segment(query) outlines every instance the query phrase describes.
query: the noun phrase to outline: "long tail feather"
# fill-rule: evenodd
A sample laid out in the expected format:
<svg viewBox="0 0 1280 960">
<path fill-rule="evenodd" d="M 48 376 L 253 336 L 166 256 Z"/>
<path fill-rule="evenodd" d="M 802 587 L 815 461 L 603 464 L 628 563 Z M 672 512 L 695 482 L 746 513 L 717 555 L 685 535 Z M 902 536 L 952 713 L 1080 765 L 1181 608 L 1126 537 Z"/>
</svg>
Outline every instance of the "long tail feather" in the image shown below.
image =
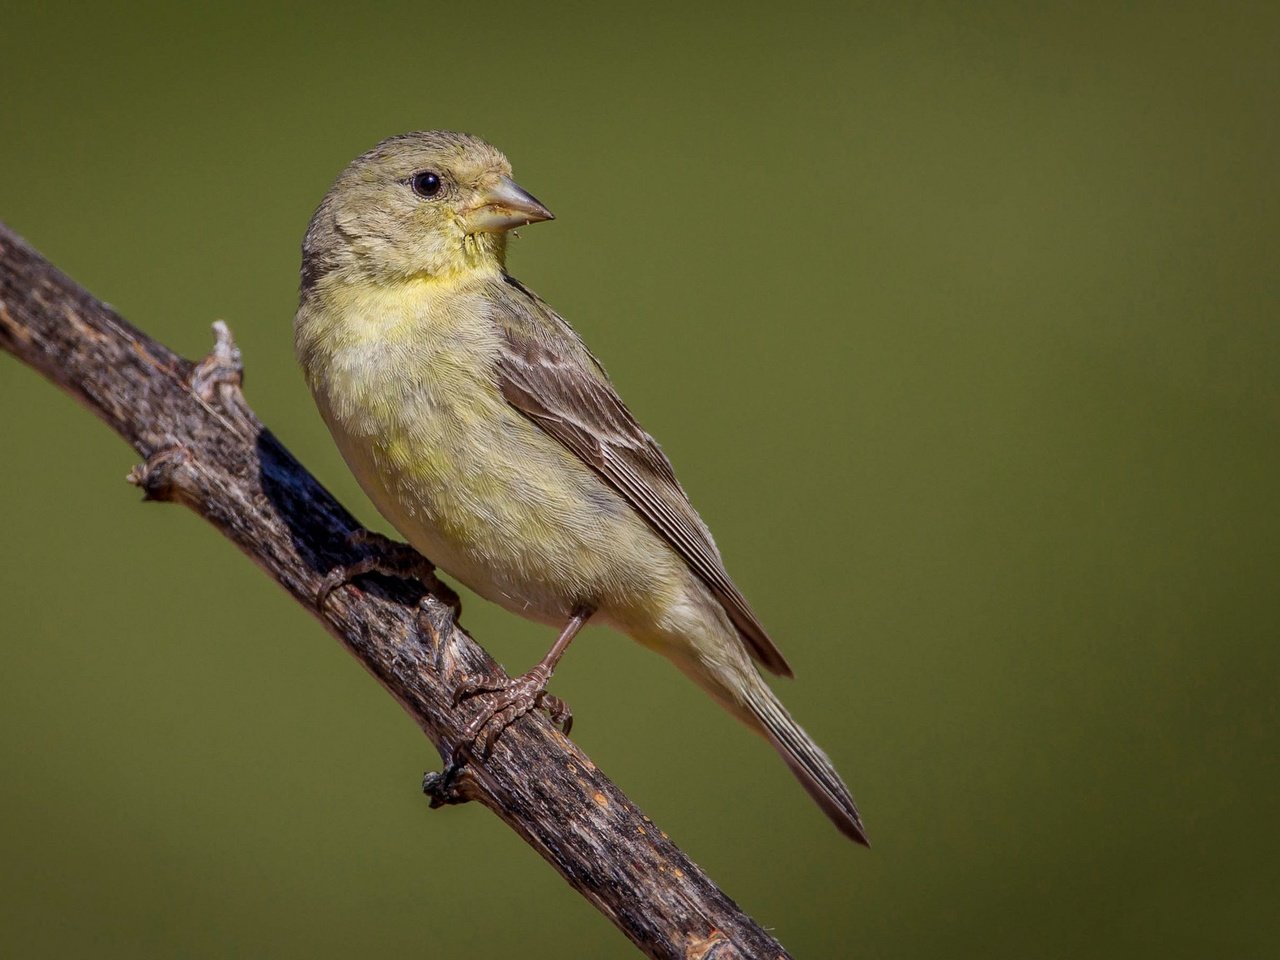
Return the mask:
<svg viewBox="0 0 1280 960">
<path fill-rule="evenodd" d="M 710 658 L 671 649 L 664 650 L 681 669 L 741 721 L 771 743 L 801 784 L 842 833 L 858 843 L 870 846 L 864 826 L 850 792 L 825 753 L 794 720 L 748 659 L 734 637 L 735 644 L 730 655 Z M 702 649 L 715 649 L 710 642 Z M 728 644 L 720 647 L 722 654 Z"/>
<path fill-rule="evenodd" d="M 861 844 L 870 846 L 864 826 L 851 794 L 825 753 L 793 719 L 765 683 L 761 681 L 746 695 L 744 704 L 761 731 L 777 750 L 795 776 L 842 833 Z"/>
</svg>

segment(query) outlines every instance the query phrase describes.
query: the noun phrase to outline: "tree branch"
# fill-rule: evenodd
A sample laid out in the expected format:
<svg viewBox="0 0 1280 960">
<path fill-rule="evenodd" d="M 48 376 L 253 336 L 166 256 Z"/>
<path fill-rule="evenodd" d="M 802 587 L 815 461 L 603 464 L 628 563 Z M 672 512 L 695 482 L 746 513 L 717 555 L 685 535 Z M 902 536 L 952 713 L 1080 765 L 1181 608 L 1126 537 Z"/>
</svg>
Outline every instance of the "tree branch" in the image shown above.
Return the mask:
<svg viewBox="0 0 1280 960">
<path fill-rule="evenodd" d="M 217 343 L 211 356 L 195 365 L 138 331 L 55 268 L 0 223 L 0 345 L 85 404 L 145 458 L 130 476 L 149 499 L 181 502 L 209 521 L 319 619 L 401 704 L 446 758 L 460 742 L 473 707 L 455 708 L 452 693 L 465 678 L 502 679 L 506 674 L 457 624 L 446 589 L 380 580 L 361 590 L 335 590 L 321 611 L 313 603 L 326 573 L 361 558 L 352 536 L 362 528 L 255 417 L 240 393 L 240 356 L 224 324 L 216 324 Z M 434 805 L 477 800 L 501 818 L 650 957 L 689 960 L 786 957 L 784 949 L 734 904 L 572 744 L 538 711 L 506 730 L 487 759 L 468 762 L 456 776 L 429 775 L 424 784 Z"/>
</svg>

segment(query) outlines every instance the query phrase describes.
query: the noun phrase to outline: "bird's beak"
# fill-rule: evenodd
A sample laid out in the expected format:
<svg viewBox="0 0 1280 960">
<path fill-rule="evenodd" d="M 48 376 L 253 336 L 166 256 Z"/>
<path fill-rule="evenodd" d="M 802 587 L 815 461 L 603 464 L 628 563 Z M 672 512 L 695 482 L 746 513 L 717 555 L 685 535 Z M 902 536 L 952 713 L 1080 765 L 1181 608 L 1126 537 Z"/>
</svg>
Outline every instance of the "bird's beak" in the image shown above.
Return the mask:
<svg viewBox="0 0 1280 960">
<path fill-rule="evenodd" d="M 553 214 L 543 204 L 508 177 L 503 176 L 493 185 L 485 189 L 477 204 L 465 213 L 468 230 L 475 232 L 501 232 L 536 222 L 556 219 Z"/>
</svg>

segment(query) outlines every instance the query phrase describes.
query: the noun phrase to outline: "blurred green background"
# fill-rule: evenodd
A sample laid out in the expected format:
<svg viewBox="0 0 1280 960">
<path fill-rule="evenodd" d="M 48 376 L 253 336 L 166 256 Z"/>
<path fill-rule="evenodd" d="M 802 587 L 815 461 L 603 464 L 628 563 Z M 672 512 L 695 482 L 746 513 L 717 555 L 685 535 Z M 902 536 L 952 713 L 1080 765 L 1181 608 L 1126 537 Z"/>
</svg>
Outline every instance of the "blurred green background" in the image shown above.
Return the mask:
<svg viewBox="0 0 1280 960">
<path fill-rule="evenodd" d="M 847 775 L 877 846 L 868 853 L 842 841 L 771 754 L 660 659 L 601 629 L 573 648 L 552 688 L 576 709 L 575 740 L 724 887 L 798 955 L 812 957 L 1248 957 L 1273 955 L 1280 879 L 1276 817 L 1280 445 L 1279 18 L 1275 4 L 899 4 L 565 7 L 422 3 L 390 5 L 24 6 L 3 9 L 0 217 L 128 319 L 191 357 L 205 352 L 214 318 L 227 318 L 246 353 L 249 400 L 284 441 L 368 523 L 380 523 L 336 454 L 293 363 L 291 337 L 300 236 L 315 205 L 343 164 L 387 134 L 448 126 L 491 138 L 559 220 L 522 231 L 510 267 L 577 325 L 677 466 L 741 585 L 797 669 L 783 697 Z M 4 354 L 0 359 L 0 955 L 20 957 L 632 956 L 630 945 L 493 817 L 478 807 L 428 812 L 417 785 L 438 758 L 397 705 L 294 603 L 188 511 L 144 504 L 125 482 L 131 451 L 70 400 Z M 526 669 L 552 637 L 471 597 L 463 621 L 510 670 Z"/>
</svg>

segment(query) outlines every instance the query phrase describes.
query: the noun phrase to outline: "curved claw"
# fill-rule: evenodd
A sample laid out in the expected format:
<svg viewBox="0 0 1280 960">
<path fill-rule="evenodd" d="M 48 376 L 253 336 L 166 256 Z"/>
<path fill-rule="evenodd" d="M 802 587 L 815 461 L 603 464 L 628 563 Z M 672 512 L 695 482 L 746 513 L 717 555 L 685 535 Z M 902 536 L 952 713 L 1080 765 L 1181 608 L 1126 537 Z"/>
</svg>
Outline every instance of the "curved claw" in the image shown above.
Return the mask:
<svg viewBox="0 0 1280 960">
<path fill-rule="evenodd" d="M 348 567 L 338 567 L 326 574 L 317 590 L 315 598 L 315 606 L 322 610 L 333 591 L 351 582 L 360 573 L 355 571 L 355 565 Z"/>
<path fill-rule="evenodd" d="M 314 603 L 317 609 L 323 609 L 332 592 L 346 582 L 345 571 L 339 568 L 327 573 L 316 592 Z"/>
<path fill-rule="evenodd" d="M 549 693 L 544 695 L 542 706 L 547 710 L 549 718 L 553 724 L 557 725 L 566 736 L 570 733 L 573 723 L 573 716 L 572 711 L 568 705 L 563 699 Z"/>
</svg>

